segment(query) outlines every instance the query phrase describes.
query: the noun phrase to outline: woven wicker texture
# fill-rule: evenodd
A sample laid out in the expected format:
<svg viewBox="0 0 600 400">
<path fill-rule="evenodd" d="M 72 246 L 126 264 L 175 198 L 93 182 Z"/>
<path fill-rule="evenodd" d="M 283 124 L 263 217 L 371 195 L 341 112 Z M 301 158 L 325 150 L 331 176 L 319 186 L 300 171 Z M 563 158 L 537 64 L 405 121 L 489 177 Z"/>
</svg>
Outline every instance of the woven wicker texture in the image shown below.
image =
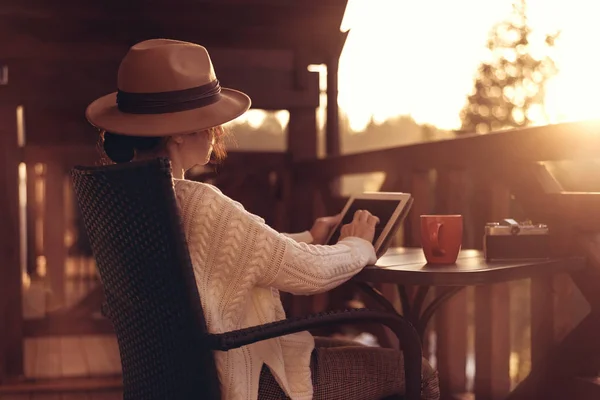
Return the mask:
<svg viewBox="0 0 600 400">
<path fill-rule="evenodd" d="M 295 318 L 217 335 L 208 335 L 188 251 L 182 231 L 172 184 L 170 164 L 166 158 L 156 160 L 100 167 L 77 167 L 72 170 L 74 189 L 106 296 L 106 304 L 103 310 L 112 320 L 118 340 L 123 372 L 124 400 L 200 399 L 219 400 L 221 396 L 212 350 L 225 351 L 258 341 L 294 332 L 346 323 L 383 323 L 392 329 L 404 345 L 404 355 L 406 363 L 406 399 L 420 399 L 421 348 L 417 333 L 407 321 L 395 313 L 365 309 L 322 313 L 309 316 Z"/>
<path fill-rule="evenodd" d="M 107 309 L 117 335 L 123 371 L 124 400 L 185 399 L 220 399 L 219 383 L 212 353 L 206 346 L 206 327 L 187 249 L 180 225 L 172 184 L 170 164 L 165 158 L 150 161 L 102 167 L 76 167 L 72 172 L 74 188 L 106 295 Z"/>
</svg>

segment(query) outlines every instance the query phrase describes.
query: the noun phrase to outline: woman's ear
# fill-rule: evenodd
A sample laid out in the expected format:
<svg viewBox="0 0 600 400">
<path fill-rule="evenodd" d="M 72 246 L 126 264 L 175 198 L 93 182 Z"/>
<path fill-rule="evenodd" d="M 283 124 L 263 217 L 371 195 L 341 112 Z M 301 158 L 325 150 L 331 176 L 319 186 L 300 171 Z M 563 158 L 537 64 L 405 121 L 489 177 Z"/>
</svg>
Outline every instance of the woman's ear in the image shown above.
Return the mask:
<svg viewBox="0 0 600 400">
<path fill-rule="evenodd" d="M 184 173 L 183 166 L 180 153 L 181 149 L 180 145 L 183 143 L 183 138 L 180 136 L 173 136 L 167 141 L 166 146 L 167 151 L 172 167 L 172 173 L 174 178 L 180 179 L 184 179 Z"/>
<path fill-rule="evenodd" d="M 175 143 L 180 145 L 181 144 L 184 142 L 184 139 L 182 135 L 175 135 L 171 137 L 173 138 L 172 139 Z"/>
</svg>

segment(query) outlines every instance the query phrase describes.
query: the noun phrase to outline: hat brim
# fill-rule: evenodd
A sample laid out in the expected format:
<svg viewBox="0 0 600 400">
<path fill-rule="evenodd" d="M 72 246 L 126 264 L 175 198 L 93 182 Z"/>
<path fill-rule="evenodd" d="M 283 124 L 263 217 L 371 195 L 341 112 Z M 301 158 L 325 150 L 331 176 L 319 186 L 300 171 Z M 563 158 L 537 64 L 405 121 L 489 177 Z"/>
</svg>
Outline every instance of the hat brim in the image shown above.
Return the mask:
<svg viewBox="0 0 600 400">
<path fill-rule="evenodd" d="M 217 126 L 231 121 L 242 115 L 250 108 L 251 100 L 246 94 L 232 89 L 222 88 L 220 99 L 215 103 L 196 109 L 178 112 L 159 114 L 139 114 L 123 113 L 117 108 L 116 97 L 116 92 L 104 96 L 91 103 L 86 110 L 86 118 L 93 126 L 113 133 L 132 136 L 145 136 L 158 137 L 192 133 Z"/>
</svg>

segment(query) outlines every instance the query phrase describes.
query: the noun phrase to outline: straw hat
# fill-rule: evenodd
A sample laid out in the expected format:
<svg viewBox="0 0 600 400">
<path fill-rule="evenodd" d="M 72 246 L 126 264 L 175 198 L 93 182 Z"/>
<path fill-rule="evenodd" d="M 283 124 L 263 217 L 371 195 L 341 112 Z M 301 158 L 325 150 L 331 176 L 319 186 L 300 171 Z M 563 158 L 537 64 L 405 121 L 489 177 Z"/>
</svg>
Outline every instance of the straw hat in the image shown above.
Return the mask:
<svg viewBox="0 0 600 400">
<path fill-rule="evenodd" d="M 91 103 L 86 109 L 86 117 L 91 124 L 98 128 L 117 134 L 141 136 L 166 136 L 191 133 L 217 126 L 235 119 L 249 109 L 251 102 L 246 94 L 232 89 L 222 88 L 217 80 L 209 54 L 203 46 L 187 42 L 164 39 L 154 39 L 141 42 L 131 47 L 121 63 L 118 72 L 117 85 L 118 91 L 104 96 Z"/>
</svg>

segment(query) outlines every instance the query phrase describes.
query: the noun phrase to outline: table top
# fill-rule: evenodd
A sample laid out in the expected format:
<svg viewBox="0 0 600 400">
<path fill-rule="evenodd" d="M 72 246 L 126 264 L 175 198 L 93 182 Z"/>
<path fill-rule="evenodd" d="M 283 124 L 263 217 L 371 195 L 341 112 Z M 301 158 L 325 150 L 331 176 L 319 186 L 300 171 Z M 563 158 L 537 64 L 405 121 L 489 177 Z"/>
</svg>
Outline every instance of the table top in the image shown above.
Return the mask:
<svg viewBox="0 0 600 400">
<path fill-rule="evenodd" d="M 484 259 L 483 252 L 476 250 L 462 250 L 455 265 L 427 265 L 422 249 L 418 248 L 392 248 L 373 266 L 367 266 L 352 279 L 357 281 L 379 283 L 389 283 L 411 285 L 444 286 L 465 286 L 489 284 L 556 274 L 561 273 L 568 273 L 584 267 L 586 262 L 583 257 L 558 258 L 542 260 L 488 261 Z"/>
</svg>

